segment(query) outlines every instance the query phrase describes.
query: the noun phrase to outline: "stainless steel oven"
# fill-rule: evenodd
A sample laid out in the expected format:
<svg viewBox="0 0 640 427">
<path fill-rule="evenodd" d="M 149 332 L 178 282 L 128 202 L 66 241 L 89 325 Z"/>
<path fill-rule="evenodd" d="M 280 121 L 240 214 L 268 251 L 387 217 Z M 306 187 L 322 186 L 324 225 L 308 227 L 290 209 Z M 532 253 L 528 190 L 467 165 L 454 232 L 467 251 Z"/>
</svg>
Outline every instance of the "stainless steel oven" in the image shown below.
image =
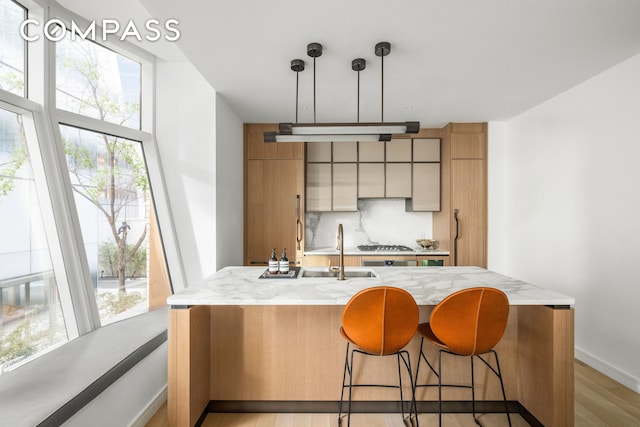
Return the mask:
<svg viewBox="0 0 640 427">
<path fill-rule="evenodd" d="M 386 257 L 380 257 L 383 259 L 370 260 L 372 259 L 364 259 L 360 262 L 362 266 L 385 266 L 390 267 L 413 266 L 417 266 L 417 260 L 395 259 L 391 256 L 388 260 Z"/>
</svg>

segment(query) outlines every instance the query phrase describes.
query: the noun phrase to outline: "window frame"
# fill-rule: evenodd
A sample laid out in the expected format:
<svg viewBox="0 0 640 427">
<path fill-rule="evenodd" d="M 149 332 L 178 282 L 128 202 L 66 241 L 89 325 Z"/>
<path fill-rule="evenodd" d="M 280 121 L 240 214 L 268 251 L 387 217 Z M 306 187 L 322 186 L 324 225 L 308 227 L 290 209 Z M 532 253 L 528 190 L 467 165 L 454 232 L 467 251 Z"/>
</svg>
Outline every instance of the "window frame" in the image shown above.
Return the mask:
<svg viewBox="0 0 640 427">
<path fill-rule="evenodd" d="M 80 229 L 80 225 L 60 131 L 60 124 L 72 126 L 134 140 L 141 143 L 148 174 L 153 203 L 165 257 L 172 292 L 186 288 L 186 279 L 176 233 L 159 151 L 155 134 L 155 56 L 126 41 L 108 42 L 94 41 L 102 46 L 141 64 L 140 130 L 107 122 L 56 108 L 56 43 L 41 37 L 37 41 L 26 43 L 25 86 L 25 98 L 0 89 L 0 107 L 20 114 L 32 121 L 35 134 L 29 134 L 27 140 L 35 141 L 35 145 L 28 148 L 38 150 L 34 165 L 40 180 L 46 181 L 45 201 L 52 209 L 47 216 L 45 224 L 50 233 L 54 233 L 55 238 L 48 239 L 69 341 L 101 327 L 89 266 Z M 89 25 L 89 21 L 48 0 L 15 0 L 18 4 L 27 9 L 27 18 L 34 18 L 43 23 L 51 19 L 61 19 L 69 29 L 71 19 L 81 27 Z M 144 313 L 135 317 L 150 314 Z"/>
</svg>

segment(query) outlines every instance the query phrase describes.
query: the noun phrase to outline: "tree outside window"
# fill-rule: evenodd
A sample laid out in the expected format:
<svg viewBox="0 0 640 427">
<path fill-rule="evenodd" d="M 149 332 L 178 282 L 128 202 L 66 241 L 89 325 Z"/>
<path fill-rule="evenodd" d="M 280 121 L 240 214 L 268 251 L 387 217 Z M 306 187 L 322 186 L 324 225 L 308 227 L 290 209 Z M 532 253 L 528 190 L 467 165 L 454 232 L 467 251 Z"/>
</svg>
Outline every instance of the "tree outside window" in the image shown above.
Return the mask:
<svg viewBox="0 0 640 427">
<path fill-rule="evenodd" d="M 145 308 L 144 302 L 148 299 L 147 278 L 148 215 L 150 204 L 148 176 L 140 142 L 66 125 L 60 127 L 83 234 L 84 240 L 103 321 L 122 312 Z M 72 42 L 69 37 L 57 44 L 57 106 L 63 109 L 123 126 L 140 127 L 140 65 L 92 42 L 78 39 Z"/>
</svg>

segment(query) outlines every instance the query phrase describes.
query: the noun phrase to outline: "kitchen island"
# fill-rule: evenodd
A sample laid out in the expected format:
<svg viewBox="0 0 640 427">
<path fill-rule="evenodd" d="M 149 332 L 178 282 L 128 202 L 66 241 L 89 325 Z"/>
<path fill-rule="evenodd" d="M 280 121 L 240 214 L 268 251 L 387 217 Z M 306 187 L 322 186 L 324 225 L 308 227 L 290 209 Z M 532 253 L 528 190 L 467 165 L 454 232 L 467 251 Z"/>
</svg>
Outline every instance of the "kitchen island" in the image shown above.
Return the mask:
<svg viewBox="0 0 640 427">
<path fill-rule="evenodd" d="M 573 426 L 573 298 L 477 267 L 436 267 L 348 268 L 347 271 L 372 271 L 375 277 L 356 277 L 341 281 L 326 277 L 302 277 L 320 269 L 303 268 L 296 278 L 259 279 L 265 267 L 227 267 L 201 282 L 170 297 L 168 413 L 171 426 L 193 426 L 209 407 L 238 411 L 278 411 L 321 412 L 337 408 L 342 378 L 345 344 L 338 331 L 344 304 L 358 291 L 371 286 L 388 285 L 403 288 L 413 295 L 420 308 L 420 321 L 427 321 L 432 308 L 446 296 L 458 290 L 475 286 L 489 286 L 504 290 L 510 301 L 509 323 L 503 339 L 497 346 L 508 400 L 520 411 L 533 416 L 544 426 Z M 393 360 L 386 358 L 367 358 L 359 362 L 358 382 L 397 382 L 397 368 Z M 372 408 L 367 402 L 382 408 L 386 402 L 397 400 L 397 392 L 383 389 L 360 388 L 354 391 L 354 399 L 365 412 Z M 476 366 L 476 399 L 489 402 L 501 399 L 499 383 L 480 366 Z M 448 381 L 468 381 L 470 377 L 468 359 L 451 357 L 443 359 L 451 376 Z M 426 388 L 418 390 L 416 398 L 423 404 L 437 400 L 437 390 Z M 444 399 L 455 401 L 469 400 L 469 391 L 457 389 L 445 394 Z M 419 349 L 419 337 L 408 345 L 415 366 Z M 428 374 L 421 369 L 421 382 Z M 402 384 L 410 384 L 406 377 Z"/>
</svg>

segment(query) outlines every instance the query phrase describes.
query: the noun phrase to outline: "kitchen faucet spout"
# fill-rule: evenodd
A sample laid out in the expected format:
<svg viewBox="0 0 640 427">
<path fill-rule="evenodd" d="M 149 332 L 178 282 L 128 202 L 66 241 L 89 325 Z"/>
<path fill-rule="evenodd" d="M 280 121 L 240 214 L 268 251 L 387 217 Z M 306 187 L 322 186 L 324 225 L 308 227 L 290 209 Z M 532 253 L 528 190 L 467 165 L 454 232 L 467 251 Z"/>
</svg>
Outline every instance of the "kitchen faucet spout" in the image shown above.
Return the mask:
<svg viewBox="0 0 640 427">
<path fill-rule="evenodd" d="M 339 271 L 337 279 L 340 280 L 345 280 L 344 265 L 344 236 L 343 225 L 339 223 L 338 230 L 338 238 L 339 260 Z"/>
</svg>

